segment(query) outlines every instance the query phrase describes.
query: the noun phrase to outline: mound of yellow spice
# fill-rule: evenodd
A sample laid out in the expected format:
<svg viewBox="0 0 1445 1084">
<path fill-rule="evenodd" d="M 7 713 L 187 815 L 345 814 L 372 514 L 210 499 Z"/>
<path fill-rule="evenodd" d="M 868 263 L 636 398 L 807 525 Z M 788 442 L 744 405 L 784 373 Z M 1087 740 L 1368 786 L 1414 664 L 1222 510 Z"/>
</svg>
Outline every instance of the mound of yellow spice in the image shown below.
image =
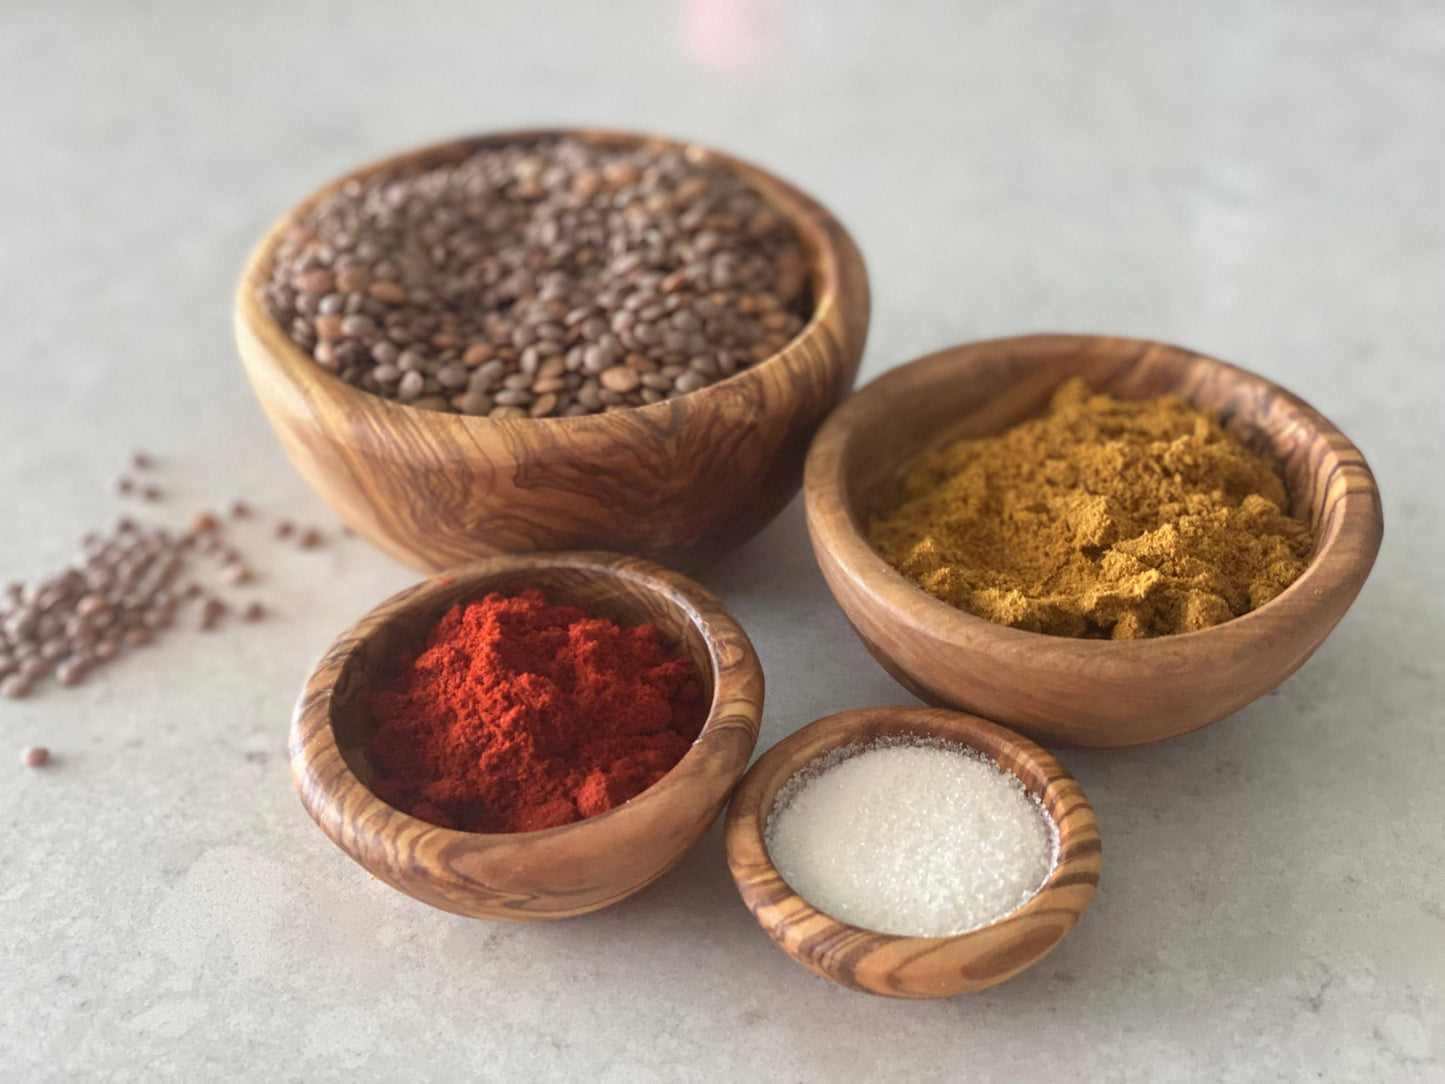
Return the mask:
<svg viewBox="0 0 1445 1084">
<path fill-rule="evenodd" d="M 1077 377 L 1056 390 L 1048 414 L 991 438 L 960 441 L 922 457 L 905 476 L 901 504 L 871 519 L 869 541 L 890 564 L 933 596 L 985 619 L 1022 629 L 1060 636 L 1133 639 L 1195 631 L 1225 622 L 1269 602 L 1304 572 L 1313 546 L 1310 527 L 1288 513 L 1288 495 L 1275 467 L 1224 430 L 1218 419 L 1173 396 L 1128 402 L 1095 393 Z"/>
</svg>

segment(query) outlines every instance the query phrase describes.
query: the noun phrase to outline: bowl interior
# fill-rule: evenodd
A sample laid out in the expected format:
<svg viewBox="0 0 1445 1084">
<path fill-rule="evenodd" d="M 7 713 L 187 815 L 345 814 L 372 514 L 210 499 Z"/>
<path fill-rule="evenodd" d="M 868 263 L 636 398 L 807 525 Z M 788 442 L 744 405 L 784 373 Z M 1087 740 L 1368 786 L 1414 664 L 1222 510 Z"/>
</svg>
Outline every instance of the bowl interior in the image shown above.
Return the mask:
<svg viewBox="0 0 1445 1084">
<path fill-rule="evenodd" d="M 740 159 L 695 144 L 632 133 L 595 129 L 527 129 L 501 132 L 431 145 L 366 165 L 322 187 L 293 208 L 264 238 L 243 273 L 238 308 L 254 328 L 263 326 L 273 333 L 266 337 L 270 347 L 293 363 L 302 362 L 322 382 L 359 394 L 371 394 L 349 385 L 311 360 L 268 315 L 257 294 L 270 278 L 276 248 L 289 229 L 320 203 L 338 192 L 347 182 L 377 176 L 402 175 L 455 163 L 482 149 L 549 138 L 569 137 L 597 146 L 640 147 L 654 153 L 673 151 L 721 165 L 739 176 L 763 196 L 768 204 L 787 218 L 800 240 L 808 273 L 802 310 L 808 315 L 803 328 L 790 344 L 770 357 L 702 390 L 737 380 L 772 361 L 811 330 L 820 317 L 824 305 L 835 303 L 841 275 L 833 240 L 825 223 L 831 220 L 808 197 L 776 177 Z M 549 417 L 528 422 L 575 424 L 583 419 Z M 468 423 L 487 420 L 462 417 Z"/>
<path fill-rule="evenodd" d="M 1294 514 L 1307 518 L 1313 528 L 1315 555 L 1340 528 L 1344 503 L 1327 483 L 1340 465 L 1341 448 L 1320 439 L 1322 418 L 1308 405 L 1265 380 L 1218 360 L 1163 344 L 1085 336 L 1038 336 L 973 344 L 936 354 L 886 375 L 856 399 L 862 420 L 842 453 L 844 497 L 855 529 L 865 536 L 870 515 L 894 504 L 904 475 L 919 455 L 960 439 L 986 437 L 1044 413 L 1055 389 L 1071 376 L 1083 376 L 1093 389 L 1124 399 L 1144 399 L 1171 393 L 1220 416 L 1225 428 L 1251 450 L 1273 460 L 1283 477 Z"/>
<path fill-rule="evenodd" d="M 796 774 L 817 758 L 842 747 L 855 744 L 863 748 L 882 738 L 913 738 L 942 741 L 965 746 L 988 757 L 1003 771 L 1013 775 L 1021 781 L 1030 795 L 1043 801 L 1046 815 L 1058 826 L 1067 810 L 1049 808 L 1049 800 L 1058 801 L 1058 793 L 1049 793 L 1050 774 L 1039 762 L 1026 753 L 1018 738 L 1011 740 L 1003 729 L 995 726 L 966 726 L 958 721 L 966 717 L 954 713 L 923 709 L 905 710 L 871 709 L 860 713 L 844 728 L 820 731 L 818 736 L 793 751 L 765 781 L 759 796 L 759 827 L 765 838 L 769 819 L 778 793 Z"/>
<path fill-rule="evenodd" d="M 935 709 L 884 708 L 859 710 L 821 721 L 835 724 L 820 727 L 789 750 L 763 782 L 758 795 L 758 828 L 762 849 L 767 854 L 766 833 L 778 793 L 799 772 L 816 759 L 850 744 L 865 748 L 882 738 L 911 738 L 942 741 L 966 747 L 989 758 L 1002 771 L 1017 777 L 1031 796 L 1037 799 L 1058 833 L 1059 851 L 1045 883 L 1052 880 L 1065 859 L 1067 816 L 1077 810 L 1077 796 L 1050 784 L 1059 778 L 1059 766 L 1045 752 L 1023 738 L 975 716 Z M 906 936 L 869 932 L 873 937 L 902 939 Z M 1019 911 L 1037 897 L 1037 893 L 1020 905 Z M 1002 916 L 987 925 L 992 926 L 1009 917 Z"/>
<path fill-rule="evenodd" d="M 537 566 L 497 571 L 479 576 L 437 577 L 415 588 L 396 610 L 365 632 L 355 644 L 340 674 L 331 703 L 331 723 L 340 754 L 358 779 L 369 787 L 376 774 L 368 748 L 379 724 L 369 707 L 368 690 L 395 675 L 398 656 L 419 650 L 436 622 L 454 605 L 474 602 L 493 592 L 512 595 L 529 588 L 541 589 L 549 603 L 575 606 L 624 626 L 655 625 L 667 645 L 689 657 L 697 669 L 708 705 L 715 705 L 716 671 L 705 635 L 679 601 L 643 584 L 597 568 Z M 711 710 L 703 732 L 712 722 Z"/>
</svg>

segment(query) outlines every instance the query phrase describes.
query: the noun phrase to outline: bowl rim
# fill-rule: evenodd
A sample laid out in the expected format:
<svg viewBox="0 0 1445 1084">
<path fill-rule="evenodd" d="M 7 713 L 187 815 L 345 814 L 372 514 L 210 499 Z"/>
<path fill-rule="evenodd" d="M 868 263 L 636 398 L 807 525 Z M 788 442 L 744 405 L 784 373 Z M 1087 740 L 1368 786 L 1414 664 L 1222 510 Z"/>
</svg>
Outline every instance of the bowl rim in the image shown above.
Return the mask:
<svg viewBox="0 0 1445 1084">
<path fill-rule="evenodd" d="M 355 831 L 346 825 L 368 822 L 367 836 L 383 841 L 424 838 L 449 853 L 485 850 L 498 845 L 557 841 L 593 833 L 608 821 L 648 814 L 680 799 L 694 805 L 725 802 L 748 765 L 760 729 L 764 680 L 761 666 L 745 631 L 710 592 L 685 576 L 643 559 L 597 551 L 499 555 L 429 576 L 381 601 L 334 639 L 312 671 L 295 706 L 288 737 L 288 752 L 293 784 L 308 813 L 335 843 L 365 866 Z M 342 753 L 332 723 L 333 700 L 346 665 L 368 636 L 392 620 L 399 610 L 421 607 L 455 590 L 458 580 L 475 580 L 475 599 L 486 593 L 484 582 L 500 574 L 562 568 L 627 582 L 660 597 L 679 610 L 703 639 L 712 669 L 713 694 L 702 730 L 679 762 L 663 778 L 628 801 L 597 815 L 552 828 L 512 833 L 476 833 L 441 827 L 407 814 L 381 799 L 356 775 Z M 704 768 L 704 746 L 722 748 L 734 746 L 733 764 L 723 773 Z"/>
<path fill-rule="evenodd" d="M 966 342 L 929 353 L 888 370 L 857 391 L 826 420 L 812 443 L 805 466 L 805 509 L 811 537 L 874 602 L 913 631 L 931 639 L 973 649 L 1023 649 L 1056 662 L 1077 661 L 1082 652 L 1092 661 L 1117 660 L 1165 665 L 1178 659 L 1177 649 L 1266 638 L 1281 620 L 1291 627 L 1327 619 L 1338 593 L 1358 591 L 1378 552 L 1383 532 L 1380 496 L 1374 476 L 1360 451 L 1333 423 L 1303 399 L 1261 375 L 1226 361 L 1166 342 L 1098 334 L 1048 332 Z M 1001 625 L 957 608 L 929 594 L 888 564 L 860 532 L 846 490 L 846 449 L 859 430 L 856 420 L 908 373 L 936 367 L 938 381 L 967 379 L 967 368 L 983 358 L 1001 353 L 1024 355 L 1049 347 L 1056 350 L 1102 343 L 1117 344 L 1135 351 L 1137 360 L 1159 351 L 1178 364 L 1199 364 L 1227 371 L 1255 390 L 1284 401 L 1310 421 L 1316 438 L 1328 441 L 1345 482 L 1341 513 L 1320 540 L 1304 573 L 1278 596 L 1250 612 L 1209 628 L 1136 640 L 1093 639 L 1059 636 Z M 1297 606 L 1292 615 L 1280 602 Z"/>
<path fill-rule="evenodd" d="M 608 128 L 573 127 L 507 129 L 430 142 L 368 162 L 319 186 L 288 210 L 270 226 L 248 256 L 235 292 L 234 319 L 260 342 L 273 367 L 308 395 L 315 393 L 334 397 L 344 404 L 361 395 L 386 409 L 426 415 L 479 432 L 540 423 L 557 426 L 587 425 L 603 414 L 502 419 L 420 409 L 352 386 L 314 362 L 266 312 L 257 295 L 259 287 L 268 280 L 275 251 L 285 233 L 310 210 L 349 181 L 398 167 L 435 165 L 457 160 L 480 148 L 538 139 L 571 137 L 594 143 L 632 144 L 703 155 L 733 171 L 755 188 L 774 209 L 782 211 L 796 230 L 808 256 L 812 309 L 802 329 L 778 351 L 738 372 L 686 395 L 689 400 L 735 386 L 778 363 L 802 362 L 804 345 L 818 335 L 841 305 L 844 282 L 842 247 L 857 247 L 839 221 L 811 196 L 774 174 L 746 160 L 695 141 Z M 627 407 L 626 413 L 662 421 L 673 400 Z M 862 289 L 868 289 L 865 268 Z"/>
<path fill-rule="evenodd" d="M 878 992 L 799 958 L 802 945 L 790 944 L 789 931 L 810 926 L 807 942 L 847 943 L 850 961 L 880 953 L 901 960 L 932 959 L 945 969 L 997 935 L 1001 927 L 1045 915 L 1072 914 L 1068 927 L 1034 959 L 986 984 L 1004 980 L 1033 964 L 1062 940 L 1090 904 L 1102 869 L 1102 849 L 1096 816 L 1078 781 L 1052 754 L 1031 740 L 995 722 L 966 711 L 913 705 L 897 705 L 852 709 L 818 718 L 772 746 L 749 770 L 733 794 L 727 813 L 725 837 L 729 868 L 741 896 L 760 925 L 790 956 L 826 977 L 856 989 Z M 1056 862 L 1036 892 L 1011 912 L 963 933 L 929 936 L 892 934 L 856 926 L 819 910 L 786 882 L 771 860 L 765 840 L 766 826 L 779 792 L 794 775 L 820 756 L 859 740 L 859 732 L 880 717 L 918 736 L 965 745 L 1029 786 L 1029 780 L 999 762 L 994 749 L 1002 750 L 1045 780 L 1044 793 L 1035 795 L 1058 833 Z"/>
</svg>

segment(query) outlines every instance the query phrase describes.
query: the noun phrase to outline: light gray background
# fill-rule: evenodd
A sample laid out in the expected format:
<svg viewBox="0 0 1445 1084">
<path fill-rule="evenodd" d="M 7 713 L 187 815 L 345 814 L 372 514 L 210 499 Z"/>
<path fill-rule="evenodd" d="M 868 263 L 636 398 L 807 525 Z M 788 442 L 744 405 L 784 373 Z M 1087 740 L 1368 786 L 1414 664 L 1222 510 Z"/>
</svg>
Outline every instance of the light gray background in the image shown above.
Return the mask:
<svg viewBox="0 0 1445 1084">
<path fill-rule="evenodd" d="M 1437 3 L 1150 4 L 864 5 L 699 1 L 682 4 L 59 3 L 3 0 L 0 18 L 0 549 L 5 575 L 30 578 L 66 559 L 78 534 L 120 508 L 106 488 L 132 446 L 165 456 L 166 516 L 244 494 L 270 512 L 331 522 L 286 462 L 244 383 L 229 336 L 230 292 L 245 253 L 269 221 L 314 186 L 361 161 L 440 136 L 538 122 L 594 122 L 692 136 L 771 166 L 828 202 L 859 238 L 872 274 L 876 310 L 862 378 L 948 343 L 1031 330 L 1096 330 L 1170 339 L 1245 364 L 1303 394 L 1356 440 L 1380 477 L 1388 532 L 1373 578 L 1328 644 L 1277 693 L 1210 729 L 1151 749 L 1064 755 L 1098 810 L 1107 856 L 1099 895 L 1076 932 L 1033 971 L 981 995 L 937 1004 L 888 1003 L 825 985 L 776 950 L 735 897 L 716 828 L 672 874 L 636 898 L 589 918 L 526 927 L 482 924 L 433 911 L 366 877 L 312 826 L 290 790 L 284 732 L 300 679 L 337 630 L 415 575 L 353 541 L 304 555 L 243 532 L 279 617 L 263 625 L 170 639 L 76 689 L 0 705 L 0 1079 L 492 1080 L 1395 1081 L 1445 1079 L 1445 800 L 1442 796 L 1442 357 L 1445 353 L 1445 9 Z M 815 570 L 796 503 L 764 534 L 704 577 L 752 634 L 768 675 L 761 750 L 817 715 L 907 699 L 858 646 Z M 52 770 L 22 771 L 12 751 L 34 741 L 56 750 Z"/>
</svg>

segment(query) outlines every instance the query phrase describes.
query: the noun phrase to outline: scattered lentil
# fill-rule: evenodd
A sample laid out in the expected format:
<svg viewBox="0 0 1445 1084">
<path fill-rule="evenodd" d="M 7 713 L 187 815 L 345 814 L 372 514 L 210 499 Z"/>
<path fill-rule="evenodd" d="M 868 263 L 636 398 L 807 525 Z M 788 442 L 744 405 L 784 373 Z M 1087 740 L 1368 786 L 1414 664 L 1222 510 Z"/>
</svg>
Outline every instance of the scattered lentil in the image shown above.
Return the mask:
<svg viewBox="0 0 1445 1084">
<path fill-rule="evenodd" d="M 47 748 L 40 746 L 29 746 L 22 749 L 20 755 L 21 763 L 28 767 L 37 768 L 45 766 L 50 761 L 50 753 Z"/>
<path fill-rule="evenodd" d="M 10 698 L 27 695 L 39 679 L 51 673 L 59 685 L 77 685 L 94 666 L 117 655 L 119 645 L 138 646 L 150 641 L 152 629 L 165 626 L 176 601 L 170 588 L 181 568 L 180 542 L 164 529 L 143 529 L 124 517 L 112 533 L 87 532 L 78 563 L 16 592 L 8 592 L 4 603 L 0 603 L 0 657 L 25 659 L 4 691 Z"/>
<path fill-rule="evenodd" d="M 75 563 L 30 585 L 13 581 L 0 590 L 0 696 L 14 699 L 29 696 L 47 675 L 63 687 L 83 682 L 95 669 L 131 649 L 151 644 L 160 631 L 173 627 L 179 605 L 206 594 L 196 581 L 178 582 L 193 550 L 211 556 L 220 563 L 222 576 L 231 583 L 246 584 L 256 577 L 240 553 L 221 538 L 221 523 L 213 513 L 200 511 L 192 518 L 189 531 L 175 534 L 163 528 L 142 527 L 131 516 L 118 516 L 110 530 L 88 530 L 80 538 L 80 555 Z M 199 617 L 201 628 L 213 628 L 228 609 L 224 601 L 213 596 L 202 601 Z M 139 451 L 131 457 L 132 468 L 152 469 L 154 460 Z M 242 613 L 249 620 L 258 620 L 266 611 L 259 602 L 250 602 Z M 243 500 L 229 506 L 232 516 L 249 517 L 251 509 Z"/>
<path fill-rule="evenodd" d="M 203 601 L 199 621 L 200 630 L 209 631 L 215 627 L 226 613 L 228 608 L 224 601 L 214 596 L 209 596 Z"/>
</svg>

